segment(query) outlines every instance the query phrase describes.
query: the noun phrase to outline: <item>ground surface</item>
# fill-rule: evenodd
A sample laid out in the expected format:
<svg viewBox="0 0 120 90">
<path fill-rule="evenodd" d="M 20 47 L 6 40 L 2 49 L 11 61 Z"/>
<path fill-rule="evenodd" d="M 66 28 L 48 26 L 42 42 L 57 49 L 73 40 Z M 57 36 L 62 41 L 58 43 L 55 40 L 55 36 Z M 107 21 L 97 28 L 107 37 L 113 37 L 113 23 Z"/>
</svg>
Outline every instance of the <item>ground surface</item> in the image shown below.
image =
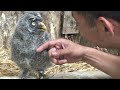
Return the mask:
<svg viewBox="0 0 120 90">
<path fill-rule="evenodd" d="M 48 75 L 53 75 L 49 77 L 52 79 L 59 78 L 63 79 L 66 78 L 70 79 L 68 78 L 72 77 L 70 78 L 76 78 L 74 79 L 79 78 L 76 75 L 76 72 L 78 76 L 80 74 L 77 72 L 82 72 L 81 77 L 81 79 L 84 75 L 85 77 L 83 78 L 87 77 L 85 78 L 89 77 L 93 78 L 95 76 L 99 77 L 99 72 L 97 72 L 98 70 L 90 65 L 86 63 L 82 62 L 78 62 L 78 63 L 67 64 L 61 65 L 54 65 L 51 67 L 47 69 L 45 73 Z M 2 48 L 0 48 L 0 79 L 18 79 L 17 75 L 18 75 L 20 70 L 19 69 L 19 68 L 15 63 L 10 60 L 10 54 L 9 50 L 6 50 Z M 87 76 L 86 72 L 88 73 L 89 72 L 92 74 L 88 75 Z M 96 71 L 95 73 L 94 75 L 94 71 Z M 62 76 L 64 73 L 64 77 Z M 104 73 L 101 74 L 104 75 Z M 75 73 L 73 73 L 74 71 Z M 69 72 L 69 76 L 68 74 Z M 105 76 L 106 78 L 106 75 Z"/>
</svg>

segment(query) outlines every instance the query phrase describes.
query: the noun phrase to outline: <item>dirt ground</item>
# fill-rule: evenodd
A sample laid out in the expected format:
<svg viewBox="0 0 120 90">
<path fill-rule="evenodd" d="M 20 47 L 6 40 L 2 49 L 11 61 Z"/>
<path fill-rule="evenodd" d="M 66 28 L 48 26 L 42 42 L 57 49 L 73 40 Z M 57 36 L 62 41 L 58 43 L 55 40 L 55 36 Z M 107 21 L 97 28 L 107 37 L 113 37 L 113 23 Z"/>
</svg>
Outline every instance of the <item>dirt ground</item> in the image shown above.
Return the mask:
<svg viewBox="0 0 120 90">
<path fill-rule="evenodd" d="M 15 63 L 10 60 L 10 50 L 3 49 L 1 46 L 0 51 L 0 76 L 17 76 L 18 75 L 20 70 L 19 69 L 19 68 Z M 46 70 L 45 73 L 48 74 L 56 74 L 62 72 L 66 72 L 81 71 L 93 71 L 97 70 L 97 69 L 88 64 L 87 64 L 83 62 L 79 62 L 77 63 L 68 64 L 60 65 L 54 65 Z"/>
</svg>

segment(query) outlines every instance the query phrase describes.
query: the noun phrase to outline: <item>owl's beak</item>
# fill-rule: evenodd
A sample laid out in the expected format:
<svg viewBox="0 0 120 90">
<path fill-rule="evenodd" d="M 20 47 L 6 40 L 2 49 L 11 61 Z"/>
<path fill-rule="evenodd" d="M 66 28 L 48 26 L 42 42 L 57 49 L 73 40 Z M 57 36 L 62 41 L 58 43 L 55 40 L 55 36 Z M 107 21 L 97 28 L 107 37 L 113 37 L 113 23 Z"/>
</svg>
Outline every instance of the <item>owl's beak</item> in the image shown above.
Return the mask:
<svg viewBox="0 0 120 90">
<path fill-rule="evenodd" d="M 43 32 L 47 30 L 47 29 L 44 23 L 43 22 L 39 22 L 39 27 L 40 31 L 44 31 Z"/>
</svg>

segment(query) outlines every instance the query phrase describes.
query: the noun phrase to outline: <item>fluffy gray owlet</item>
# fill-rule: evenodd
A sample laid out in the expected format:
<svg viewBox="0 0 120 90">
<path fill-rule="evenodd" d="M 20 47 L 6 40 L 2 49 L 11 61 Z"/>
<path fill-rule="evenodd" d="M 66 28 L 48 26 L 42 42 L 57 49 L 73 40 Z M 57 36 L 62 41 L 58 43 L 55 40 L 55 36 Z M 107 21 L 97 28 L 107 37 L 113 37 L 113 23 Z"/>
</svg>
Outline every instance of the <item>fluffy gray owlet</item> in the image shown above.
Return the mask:
<svg viewBox="0 0 120 90">
<path fill-rule="evenodd" d="M 45 27 L 43 23 L 42 24 L 43 19 L 39 13 L 34 11 L 28 11 L 30 12 L 26 12 L 19 20 L 16 27 L 15 31 L 13 35 L 13 37 L 11 41 L 11 59 L 20 67 L 21 71 L 20 78 L 25 79 L 29 77 L 30 76 L 29 73 L 33 73 L 33 71 L 35 75 L 36 74 L 37 78 L 43 77 L 41 76 L 45 74 L 43 74 L 46 69 L 52 65 L 48 56 L 48 50 L 46 50 L 41 53 L 37 53 L 36 50 L 38 47 L 50 39 L 49 35 L 46 31 L 45 33 Z"/>
</svg>

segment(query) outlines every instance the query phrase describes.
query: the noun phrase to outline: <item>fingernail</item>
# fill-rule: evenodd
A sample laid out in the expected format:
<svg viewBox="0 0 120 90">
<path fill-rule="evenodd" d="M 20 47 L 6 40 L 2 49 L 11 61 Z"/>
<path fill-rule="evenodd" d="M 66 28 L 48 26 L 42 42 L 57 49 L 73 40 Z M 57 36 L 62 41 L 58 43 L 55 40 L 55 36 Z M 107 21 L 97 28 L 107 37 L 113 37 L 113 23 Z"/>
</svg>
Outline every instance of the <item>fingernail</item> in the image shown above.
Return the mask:
<svg viewBox="0 0 120 90">
<path fill-rule="evenodd" d="M 56 48 L 52 48 L 52 51 L 55 52 L 56 50 Z"/>
<path fill-rule="evenodd" d="M 36 49 L 36 52 L 38 52 L 38 49 Z"/>
<path fill-rule="evenodd" d="M 40 52 L 42 51 L 38 48 L 37 50 L 36 48 L 36 52 Z"/>
</svg>

